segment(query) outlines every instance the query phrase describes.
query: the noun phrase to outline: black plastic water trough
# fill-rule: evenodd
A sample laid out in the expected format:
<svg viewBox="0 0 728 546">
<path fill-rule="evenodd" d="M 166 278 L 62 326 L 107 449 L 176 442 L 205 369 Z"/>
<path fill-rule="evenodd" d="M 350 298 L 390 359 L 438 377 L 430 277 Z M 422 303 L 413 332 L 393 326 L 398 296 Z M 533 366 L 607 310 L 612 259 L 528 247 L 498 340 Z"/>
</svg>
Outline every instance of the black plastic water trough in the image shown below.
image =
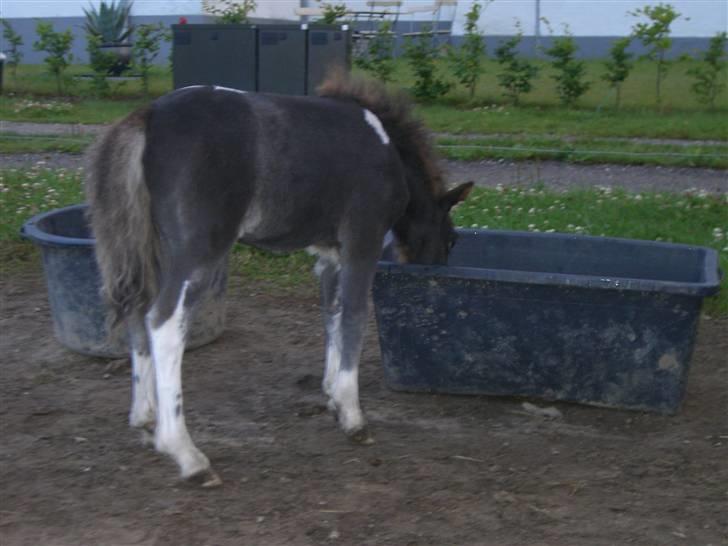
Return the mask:
<svg viewBox="0 0 728 546">
<path fill-rule="evenodd" d="M 379 264 L 373 291 L 386 383 L 394 390 L 535 397 L 613 407 L 669 413 L 678 412 L 684 393 L 703 299 L 719 290 L 718 256 L 714 250 L 701 247 L 612 238 L 485 230 L 459 230 L 460 236 L 447 266 L 401 265 L 383 258 Z"/>
<path fill-rule="evenodd" d="M 100 295 L 100 277 L 94 255 L 95 243 L 85 217 L 87 205 L 74 205 L 37 215 L 26 222 L 21 229 L 21 234 L 38 245 L 41 250 L 55 335 L 64 346 L 79 353 L 107 357 L 120 357 L 129 353 L 127 333 L 120 327 L 112 334 L 107 327 L 108 310 Z M 218 281 L 200 300 L 198 311 L 190 329 L 188 347 L 195 348 L 211 342 L 221 335 L 224 328 L 226 279 L 224 274 Z"/>
</svg>

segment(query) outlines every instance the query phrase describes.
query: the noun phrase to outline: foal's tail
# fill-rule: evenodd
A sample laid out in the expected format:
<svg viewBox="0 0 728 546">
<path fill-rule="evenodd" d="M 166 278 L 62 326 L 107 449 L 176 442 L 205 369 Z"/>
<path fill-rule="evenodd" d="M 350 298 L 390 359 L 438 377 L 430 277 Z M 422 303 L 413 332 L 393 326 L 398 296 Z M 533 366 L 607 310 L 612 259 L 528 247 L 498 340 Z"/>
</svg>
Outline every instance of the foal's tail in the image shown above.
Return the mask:
<svg viewBox="0 0 728 546">
<path fill-rule="evenodd" d="M 85 187 L 89 210 L 90 222 L 96 241 L 96 257 L 102 279 L 102 293 L 112 310 L 112 324 L 116 325 L 135 311 L 145 312 L 157 292 L 158 248 L 158 236 L 151 217 L 150 196 L 145 180 L 142 159 L 146 143 L 145 132 L 149 110 L 140 109 L 114 125 L 95 144 L 89 151 Z"/>
</svg>

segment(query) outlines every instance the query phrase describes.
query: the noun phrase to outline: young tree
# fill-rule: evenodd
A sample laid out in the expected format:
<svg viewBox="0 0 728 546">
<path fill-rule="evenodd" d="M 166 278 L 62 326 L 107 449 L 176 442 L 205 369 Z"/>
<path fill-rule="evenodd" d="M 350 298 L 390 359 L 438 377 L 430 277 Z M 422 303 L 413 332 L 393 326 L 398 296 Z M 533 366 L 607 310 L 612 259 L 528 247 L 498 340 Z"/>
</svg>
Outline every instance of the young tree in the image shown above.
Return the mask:
<svg viewBox="0 0 728 546">
<path fill-rule="evenodd" d="M 47 52 L 47 56 L 44 60 L 48 68 L 49 72 L 55 76 L 58 93 L 62 94 L 62 89 L 63 73 L 72 61 L 74 57 L 70 52 L 74 38 L 70 28 L 64 32 L 56 32 L 52 24 L 39 21 L 36 26 L 36 32 L 39 38 L 33 45 L 34 50 Z"/>
<path fill-rule="evenodd" d="M 475 0 L 466 15 L 464 38 L 460 48 L 448 48 L 448 59 L 455 75 L 459 82 L 469 90 L 469 95 L 471 102 L 474 97 L 477 83 L 483 70 L 483 61 L 485 53 L 485 45 L 482 34 L 477 27 L 483 7 L 479 2 Z"/>
<path fill-rule="evenodd" d="M 575 54 L 578 48 L 569 28 L 565 24 L 563 36 L 553 37 L 551 47 L 544 49 L 544 53 L 552 58 L 551 65 L 557 72 L 551 76 L 557 82 L 557 92 L 562 103 L 567 106 L 572 106 L 590 88 L 591 83 L 584 80 L 586 68 L 584 62 L 576 60 Z"/>
<path fill-rule="evenodd" d="M 518 33 L 513 37 L 506 41 L 502 41 L 499 46 L 495 51 L 496 59 L 502 70 L 497 76 L 500 86 L 504 89 L 504 93 L 516 105 L 519 103 L 520 95 L 530 92 L 532 89 L 532 80 L 538 75 L 539 71 L 538 67 L 526 59 L 522 58 L 518 56 L 517 49 L 521 41 L 523 35 L 518 25 Z"/>
<path fill-rule="evenodd" d="M 682 16 L 672 5 L 660 3 L 654 6 L 645 6 L 629 13 L 635 17 L 646 17 L 649 21 L 636 23 L 632 29 L 632 35 L 639 40 L 649 51 L 644 57 L 656 63 L 657 72 L 656 77 L 656 100 L 658 107 L 661 103 L 661 86 L 669 67 L 669 63 L 665 57 L 667 51 L 672 47 L 671 30 L 671 25 Z"/>
<path fill-rule="evenodd" d="M 103 40 L 99 35 L 86 32 L 86 49 L 88 53 L 90 66 L 94 73 L 91 82 L 91 86 L 96 96 L 103 97 L 109 95 L 110 87 L 107 78 L 111 70 L 118 61 L 116 56 L 110 53 L 103 51 L 101 47 Z"/>
<path fill-rule="evenodd" d="M 160 49 L 161 40 L 169 41 L 171 37 L 165 26 L 161 23 L 158 24 L 145 24 L 136 26 L 136 34 L 132 51 L 132 65 L 139 73 L 141 77 L 142 89 L 145 96 L 149 94 L 149 74 L 154 60 L 157 56 Z"/>
<path fill-rule="evenodd" d="M 379 81 L 386 82 L 391 81 L 394 68 L 394 59 L 395 37 L 393 30 L 393 23 L 390 21 L 385 21 L 380 26 L 368 45 L 367 49 L 363 55 L 358 55 L 355 61 L 356 65 L 374 74 Z"/>
<path fill-rule="evenodd" d="M 628 76 L 634 65 L 632 58 L 634 56 L 626 51 L 631 42 L 631 38 L 625 37 L 614 41 L 610 51 L 610 59 L 604 63 L 607 71 L 601 78 L 616 90 L 616 108 L 619 109 L 621 101 L 621 86 Z"/>
<path fill-rule="evenodd" d="M 405 57 L 415 74 L 415 82 L 412 92 L 418 99 L 433 100 L 445 94 L 450 89 L 451 84 L 442 80 L 437 77 L 436 60 L 439 55 L 439 49 L 436 45 L 431 27 L 427 26 L 415 40 L 408 39 L 405 44 Z"/>
<path fill-rule="evenodd" d="M 15 31 L 9 22 L 3 19 L 2 21 L 3 29 L 3 37 L 4 39 L 10 47 L 7 51 L 8 56 L 7 65 L 11 68 L 13 78 L 15 78 L 17 73 L 17 68 L 22 59 L 23 55 L 19 48 L 24 45 L 22 37 L 18 34 Z"/>
<path fill-rule="evenodd" d="M 700 64 L 689 70 L 688 74 L 693 76 L 696 80 L 693 84 L 691 88 L 696 95 L 699 101 L 707 105 L 712 109 L 715 105 L 715 100 L 718 94 L 723 91 L 726 87 L 725 77 L 721 78 L 721 74 L 728 65 L 726 61 L 726 44 L 728 40 L 728 34 L 724 31 L 716 34 L 710 41 L 709 46 L 704 54 Z"/>
</svg>

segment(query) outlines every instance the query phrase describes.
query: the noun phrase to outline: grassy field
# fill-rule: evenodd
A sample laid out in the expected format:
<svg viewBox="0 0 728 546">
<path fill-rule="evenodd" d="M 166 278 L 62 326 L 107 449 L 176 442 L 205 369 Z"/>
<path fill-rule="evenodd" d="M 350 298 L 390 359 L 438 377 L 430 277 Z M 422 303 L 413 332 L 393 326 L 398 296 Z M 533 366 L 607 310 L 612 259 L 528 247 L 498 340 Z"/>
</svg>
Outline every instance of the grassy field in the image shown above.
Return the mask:
<svg viewBox="0 0 728 546">
<path fill-rule="evenodd" d="M 605 163 L 627 165 L 649 165 L 671 167 L 699 167 L 723 169 L 728 168 L 728 146 L 697 143 L 689 145 L 645 142 L 637 142 L 626 140 L 583 138 L 560 139 L 555 137 L 525 136 L 513 135 L 494 138 L 461 138 L 455 137 L 441 138 L 437 140 L 441 154 L 450 159 L 461 160 L 498 159 L 521 160 L 555 160 L 583 164 L 596 164 Z"/>
<path fill-rule="evenodd" d="M 712 247 L 718 251 L 722 270 L 728 272 L 728 197 L 703 194 L 635 194 L 607 189 L 556 193 L 537 188 L 525 190 L 501 187 L 494 189 L 476 188 L 469 200 L 455 210 L 454 219 L 458 226 L 623 237 L 655 241 L 676 242 Z M 5 267 L 19 267 L 37 259 L 33 245 L 19 239 L 18 230 L 27 219 L 38 212 L 82 201 L 81 179 L 79 171 L 48 170 L 40 165 L 25 171 L 11 170 L 0 171 L 0 215 L 3 219 L 0 229 L 0 259 Z M 263 281 L 277 287 L 314 286 L 311 270 L 313 259 L 304 253 L 278 255 L 238 246 L 232 257 L 232 270 L 253 281 Z M 722 293 L 708 301 L 706 311 L 712 314 L 728 315 L 728 276 L 723 280 Z"/>
<path fill-rule="evenodd" d="M 599 79 L 604 70 L 602 61 L 588 61 L 588 78 L 595 83 L 574 109 L 563 108 L 558 103 L 549 69 L 543 61 L 541 74 L 535 81 L 534 91 L 523 97 L 522 106 L 516 107 L 508 104 L 500 94 L 496 78 L 499 68 L 493 61 L 487 61 L 475 98 L 469 101 L 465 90 L 457 86 L 438 103 L 419 105 L 419 111 L 431 130 L 450 133 L 515 134 L 531 134 L 549 136 L 573 135 L 586 138 L 617 137 L 669 138 L 728 141 L 728 125 L 724 121 L 728 111 L 728 91 L 724 91 L 718 98 L 716 110 L 711 112 L 698 102 L 690 91 L 691 79 L 686 72 L 696 61 L 681 61 L 672 66 L 664 87 L 663 108 L 658 112 L 654 106 L 654 67 L 648 62 L 639 62 L 625 83 L 623 91 L 623 109 L 615 110 L 613 106 L 613 92 Z M 0 119 L 4 120 L 91 123 L 104 123 L 117 119 L 147 101 L 141 94 L 139 81 L 114 83 L 113 99 L 98 100 L 92 97 L 87 82 L 69 77 L 68 97 L 60 98 L 54 96 L 55 82 L 40 65 L 20 65 L 16 79 L 6 75 L 5 95 L 0 98 Z M 173 88 L 169 69 L 156 68 L 151 77 L 151 96 L 157 96 Z M 396 66 L 394 86 L 407 88 L 413 83 L 409 68 L 400 59 Z M 69 74 L 77 76 L 89 72 L 86 67 L 76 65 L 69 68 Z M 446 73 L 446 66 L 442 63 L 441 72 Z"/>
</svg>

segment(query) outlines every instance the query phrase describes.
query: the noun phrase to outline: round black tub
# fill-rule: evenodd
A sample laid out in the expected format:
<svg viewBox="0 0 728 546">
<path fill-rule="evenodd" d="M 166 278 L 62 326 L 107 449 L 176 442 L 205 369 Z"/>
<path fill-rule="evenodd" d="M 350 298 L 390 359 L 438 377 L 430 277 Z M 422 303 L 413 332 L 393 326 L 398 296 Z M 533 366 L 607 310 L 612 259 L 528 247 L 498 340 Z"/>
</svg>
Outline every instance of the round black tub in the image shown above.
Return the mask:
<svg viewBox="0 0 728 546">
<path fill-rule="evenodd" d="M 120 357 L 129 354 L 126 330 L 120 327 L 111 333 L 107 327 L 109 312 L 100 295 L 100 277 L 94 254 L 94 241 L 85 217 L 87 206 L 82 204 L 58 209 L 37 215 L 26 222 L 21 229 L 21 234 L 38 245 L 41 251 L 55 334 L 58 340 L 69 349 L 84 354 L 106 357 Z M 224 329 L 225 313 L 226 269 L 224 268 L 218 280 L 199 301 L 195 317 L 189 330 L 187 348 L 195 348 L 211 342 L 218 338 Z"/>
</svg>

